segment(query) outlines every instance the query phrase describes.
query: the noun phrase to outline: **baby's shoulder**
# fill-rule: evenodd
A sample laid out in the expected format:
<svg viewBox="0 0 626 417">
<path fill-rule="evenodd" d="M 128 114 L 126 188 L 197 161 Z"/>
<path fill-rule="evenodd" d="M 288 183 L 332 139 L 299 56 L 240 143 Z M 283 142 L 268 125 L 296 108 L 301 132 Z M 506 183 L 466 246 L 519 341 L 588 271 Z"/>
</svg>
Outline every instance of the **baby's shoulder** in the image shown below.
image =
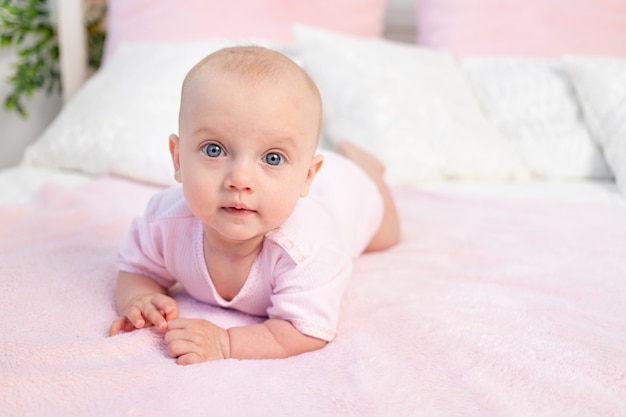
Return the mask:
<svg viewBox="0 0 626 417">
<path fill-rule="evenodd" d="M 301 261 L 308 258 L 314 253 L 318 252 L 325 247 L 335 247 L 337 242 L 333 232 L 334 228 L 334 220 L 329 215 L 328 211 L 321 207 L 319 203 L 313 199 L 308 197 L 299 201 L 289 218 L 279 227 L 267 233 L 265 237 L 272 241 L 280 247 L 286 252 L 297 262 Z"/>
<path fill-rule="evenodd" d="M 178 219 L 191 218 L 193 216 L 184 198 L 182 187 L 178 186 L 175 186 L 159 192 L 150 198 L 146 209 L 145 216 L 149 221 L 156 221 L 172 219 Z"/>
</svg>

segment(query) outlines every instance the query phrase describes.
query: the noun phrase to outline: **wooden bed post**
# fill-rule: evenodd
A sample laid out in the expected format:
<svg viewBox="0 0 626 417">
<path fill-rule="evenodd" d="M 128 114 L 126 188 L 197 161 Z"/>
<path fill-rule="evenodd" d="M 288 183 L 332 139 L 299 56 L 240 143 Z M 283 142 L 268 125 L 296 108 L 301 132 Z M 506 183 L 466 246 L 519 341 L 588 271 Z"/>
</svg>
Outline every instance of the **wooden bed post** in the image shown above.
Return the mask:
<svg viewBox="0 0 626 417">
<path fill-rule="evenodd" d="M 83 0 L 57 0 L 58 16 L 58 24 L 60 59 L 61 77 L 63 88 L 63 101 L 67 102 L 79 88 L 86 79 L 88 74 L 87 47 L 87 38 L 86 29 L 84 23 Z"/>
</svg>

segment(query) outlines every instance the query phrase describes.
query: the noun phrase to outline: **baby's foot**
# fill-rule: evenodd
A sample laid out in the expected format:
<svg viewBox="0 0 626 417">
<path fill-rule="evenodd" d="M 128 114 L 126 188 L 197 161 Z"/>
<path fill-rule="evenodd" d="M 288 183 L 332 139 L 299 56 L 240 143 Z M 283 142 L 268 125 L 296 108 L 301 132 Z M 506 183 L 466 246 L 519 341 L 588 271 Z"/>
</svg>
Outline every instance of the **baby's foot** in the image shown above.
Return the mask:
<svg viewBox="0 0 626 417">
<path fill-rule="evenodd" d="M 377 182 L 383 178 L 385 168 L 382 162 L 375 156 L 349 141 L 340 141 L 336 147 L 336 151 L 343 156 L 355 163 L 374 180 Z"/>
</svg>

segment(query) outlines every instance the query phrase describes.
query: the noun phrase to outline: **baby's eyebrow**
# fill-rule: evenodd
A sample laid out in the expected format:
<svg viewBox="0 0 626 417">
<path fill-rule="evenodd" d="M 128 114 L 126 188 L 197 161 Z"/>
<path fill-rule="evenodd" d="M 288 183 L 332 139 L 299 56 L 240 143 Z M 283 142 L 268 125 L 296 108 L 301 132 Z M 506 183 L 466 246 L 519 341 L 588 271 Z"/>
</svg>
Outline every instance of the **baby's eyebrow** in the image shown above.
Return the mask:
<svg viewBox="0 0 626 417">
<path fill-rule="evenodd" d="M 214 134 L 213 130 L 206 126 L 200 126 L 192 132 L 192 135 L 203 134 L 213 135 Z"/>
<path fill-rule="evenodd" d="M 286 147 L 290 149 L 297 149 L 297 142 L 296 138 L 292 135 L 284 134 L 280 134 L 272 134 L 264 135 L 265 138 L 267 138 L 268 145 L 272 147 Z"/>
</svg>

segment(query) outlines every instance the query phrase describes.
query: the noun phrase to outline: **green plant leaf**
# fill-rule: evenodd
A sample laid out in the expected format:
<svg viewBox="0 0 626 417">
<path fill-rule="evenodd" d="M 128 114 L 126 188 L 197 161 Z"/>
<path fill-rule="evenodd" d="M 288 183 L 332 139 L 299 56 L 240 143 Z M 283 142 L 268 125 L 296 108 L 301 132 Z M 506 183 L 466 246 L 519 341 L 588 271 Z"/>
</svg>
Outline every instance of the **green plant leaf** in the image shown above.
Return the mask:
<svg viewBox="0 0 626 417">
<path fill-rule="evenodd" d="M 0 47 L 16 47 L 17 60 L 12 66 L 14 73 L 7 79 L 13 90 L 5 97 L 4 108 L 8 111 L 14 111 L 23 117 L 27 117 L 23 99 L 29 98 L 36 90 L 42 90 L 49 94 L 62 91 L 60 72 L 58 38 L 50 19 L 47 0 L 0 0 Z M 100 67 L 105 38 L 104 19 L 106 12 L 106 6 L 90 21 L 86 22 L 86 26 L 88 41 L 88 65 L 95 70 Z"/>
</svg>

